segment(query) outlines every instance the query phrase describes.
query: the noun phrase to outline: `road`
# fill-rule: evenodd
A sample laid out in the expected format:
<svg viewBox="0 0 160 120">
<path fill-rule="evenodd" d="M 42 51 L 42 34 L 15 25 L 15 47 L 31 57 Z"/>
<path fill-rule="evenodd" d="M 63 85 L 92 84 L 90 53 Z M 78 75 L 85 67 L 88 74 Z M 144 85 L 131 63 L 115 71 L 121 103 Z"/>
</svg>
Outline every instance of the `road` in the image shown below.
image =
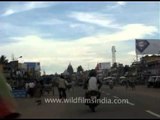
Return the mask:
<svg viewBox="0 0 160 120">
<path fill-rule="evenodd" d="M 105 98 L 113 100 L 118 99 L 126 99 L 130 102 L 123 104 L 113 104 L 105 103 L 101 104 L 96 108 L 96 112 L 91 112 L 89 108 L 85 105 L 82 103 L 45 103 L 45 99 L 48 98 L 58 98 L 58 93 L 59 92 L 55 91 L 55 95 L 53 97 L 52 94 L 47 95 L 46 93 L 42 98 L 42 105 L 36 105 L 33 98 L 20 98 L 16 99 L 18 107 L 18 111 L 23 115 L 19 118 L 29 118 L 27 119 L 34 118 L 79 118 L 83 119 L 88 118 L 96 119 L 94 118 L 109 119 L 107 118 L 114 119 L 114 118 L 121 119 L 159 119 L 160 117 L 160 89 L 158 88 L 148 88 L 145 86 L 136 86 L 135 90 L 130 89 L 132 88 L 127 89 L 126 90 L 124 86 L 116 86 L 111 91 L 108 86 L 104 85 L 101 89 L 101 90 L 102 95 L 101 98 L 107 97 Z M 85 92 L 86 91 L 82 88 L 77 86 L 73 89 L 75 90 L 67 91 L 68 98 L 75 97 L 73 98 L 79 97 L 83 97 Z"/>
</svg>

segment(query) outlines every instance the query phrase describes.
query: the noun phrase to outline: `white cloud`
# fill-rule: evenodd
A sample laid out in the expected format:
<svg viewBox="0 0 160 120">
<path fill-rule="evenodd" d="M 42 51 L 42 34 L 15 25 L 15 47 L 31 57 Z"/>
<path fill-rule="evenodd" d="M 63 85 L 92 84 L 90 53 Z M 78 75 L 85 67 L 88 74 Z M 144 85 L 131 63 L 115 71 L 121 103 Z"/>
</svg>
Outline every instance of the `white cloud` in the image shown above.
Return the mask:
<svg viewBox="0 0 160 120">
<path fill-rule="evenodd" d="M 3 13 L 3 16 L 8 16 L 13 14 L 17 11 L 14 11 L 13 9 L 9 9 Z"/>
<path fill-rule="evenodd" d="M 108 35 L 106 39 L 114 41 L 121 41 L 133 39 L 146 37 L 144 36 L 148 35 L 152 35 L 158 31 L 158 29 L 156 27 L 152 26 L 148 26 L 141 24 L 129 24 L 125 26 L 123 26 L 121 31 L 110 35 Z"/>
<path fill-rule="evenodd" d="M 123 7 L 124 6 L 128 3 L 127 2 L 119 1 L 117 3 L 116 1 L 114 5 L 111 5 L 107 6 L 107 10 L 111 10 Z"/>
<path fill-rule="evenodd" d="M 3 16 L 7 16 L 17 13 L 30 10 L 38 8 L 43 8 L 48 7 L 52 5 L 53 5 L 53 3 L 47 2 L 25 2 L 23 3 L 24 2 L 17 4 L 13 4 L 12 6 L 8 7 L 6 11 L 1 15 Z"/>
<path fill-rule="evenodd" d="M 127 3 L 122 1 L 118 1 L 117 4 L 121 6 L 123 6 L 127 4 Z"/>
<path fill-rule="evenodd" d="M 73 12 L 68 16 L 75 19 L 81 22 L 93 24 L 104 27 L 117 27 L 115 28 L 119 27 L 114 23 L 113 24 L 114 20 L 110 17 L 109 16 L 109 15 L 97 13 L 93 13 L 81 12 Z"/>
<path fill-rule="evenodd" d="M 0 54 L 4 54 L 4 52 L 6 56 L 11 56 L 12 53 L 19 56 L 23 55 L 23 61 L 37 61 L 41 62 L 42 67 L 46 70 L 47 73 L 53 73 L 57 72 L 59 73 L 64 71 L 70 62 L 71 62 L 75 70 L 78 65 L 83 65 L 84 69 L 88 69 L 88 64 L 90 68 L 95 68 L 97 62 L 103 62 L 107 60 L 107 62 L 111 62 L 111 47 L 116 44 L 116 47 L 120 49 L 124 47 L 125 45 L 122 46 L 120 43 L 121 41 L 130 40 L 135 40 L 135 38 L 143 38 L 147 35 L 151 35 L 159 31 L 153 26 L 148 26 L 141 24 L 128 24 L 130 25 L 123 26 L 121 30 L 121 31 L 110 34 L 104 34 L 94 35 L 87 37 L 78 39 L 70 42 L 68 41 L 57 41 L 54 39 L 47 39 L 39 38 L 41 37 L 35 35 L 22 37 L 12 38 L 15 42 L 10 43 L 6 45 L 1 45 L 0 48 Z M 128 55 L 128 51 L 124 51 L 123 55 L 122 57 L 119 53 L 117 60 L 119 62 L 121 62 L 125 64 L 133 62 L 133 55 L 129 54 Z M 126 58 L 128 59 L 123 59 Z"/>
</svg>

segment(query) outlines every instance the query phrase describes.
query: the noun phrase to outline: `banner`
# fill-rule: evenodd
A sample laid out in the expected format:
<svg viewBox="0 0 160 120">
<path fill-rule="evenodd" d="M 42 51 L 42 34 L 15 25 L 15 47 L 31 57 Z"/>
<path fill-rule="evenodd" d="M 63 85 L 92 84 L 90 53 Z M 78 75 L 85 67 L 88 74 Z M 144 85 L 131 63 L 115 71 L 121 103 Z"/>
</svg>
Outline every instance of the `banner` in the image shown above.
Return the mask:
<svg viewBox="0 0 160 120">
<path fill-rule="evenodd" d="M 136 53 L 137 55 L 152 54 L 160 54 L 160 38 L 159 40 L 147 39 L 136 39 L 135 43 L 136 41 L 135 46 L 136 44 Z"/>
</svg>

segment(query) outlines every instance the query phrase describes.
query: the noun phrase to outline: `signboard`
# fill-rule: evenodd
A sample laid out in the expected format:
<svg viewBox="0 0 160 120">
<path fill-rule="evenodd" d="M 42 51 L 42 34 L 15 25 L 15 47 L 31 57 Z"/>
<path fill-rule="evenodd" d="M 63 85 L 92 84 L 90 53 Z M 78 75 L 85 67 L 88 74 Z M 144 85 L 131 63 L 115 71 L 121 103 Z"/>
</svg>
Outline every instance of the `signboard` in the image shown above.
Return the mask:
<svg viewBox="0 0 160 120">
<path fill-rule="evenodd" d="M 160 54 L 160 38 L 159 40 L 147 39 L 136 39 L 135 43 L 136 42 L 135 46 L 136 44 L 136 53 L 137 55 L 150 54 Z"/>
<path fill-rule="evenodd" d="M 109 69 L 110 69 L 111 65 L 110 62 L 101 62 L 103 63 L 98 63 L 96 69 L 100 70 Z"/>
<path fill-rule="evenodd" d="M 13 90 L 12 93 L 15 98 L 25 98 L 27 94 L 26 91 L 27 90 L 22 90 L 24 89 L 20 90 Z"/>
<path fill-rule="evenodd" d="M 39 71 L 40 69 L 40 63 L 38 62 L 25 62 L 23 63 L 27 65 L 27 69 L 30 70 L 34 70 Z"/>
</svg>

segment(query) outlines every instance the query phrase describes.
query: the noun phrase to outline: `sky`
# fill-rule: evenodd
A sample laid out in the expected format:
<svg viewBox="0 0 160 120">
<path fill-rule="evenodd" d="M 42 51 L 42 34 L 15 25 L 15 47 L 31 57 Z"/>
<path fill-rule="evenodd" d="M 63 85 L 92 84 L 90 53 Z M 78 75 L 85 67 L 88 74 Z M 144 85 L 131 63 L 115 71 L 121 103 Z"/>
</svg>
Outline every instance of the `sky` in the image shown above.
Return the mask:
<svg viewBox="0 0 160 120">
<path fill-rule="evenodd" d="M 46 2 L 41 1 L 37 2 L 4 2 L 0 2 L 0 55 L 5 55 L 9 61 L 13 56 L 21 62 L 40 62 L 42 71 L 44 71 L 48 74 L 61 73 L 67 68 L 69 63 L 71 64 L 75 72 L 76 72 L 78 66 L 82 64 L 83 70 L 94 69 L 97 63 L 104 62 L 112 62 L 112 54 L 111 49 L 114 45 L 116 49 L 116 62 L 121 63 L 125 65 L 129 65 L 136 60 L 135 53 L 135 39 L 160 39 L 160 2 L 128 2 L 119 1 L 109 2 L 105 1 L 101 2 L 79 2 L 75 1 L 70 2 L 65 1 L 61 2 L 52 1 Z M 22 58 L 18 58 L 19 56 L 23 56 Z"/>
</svg>

